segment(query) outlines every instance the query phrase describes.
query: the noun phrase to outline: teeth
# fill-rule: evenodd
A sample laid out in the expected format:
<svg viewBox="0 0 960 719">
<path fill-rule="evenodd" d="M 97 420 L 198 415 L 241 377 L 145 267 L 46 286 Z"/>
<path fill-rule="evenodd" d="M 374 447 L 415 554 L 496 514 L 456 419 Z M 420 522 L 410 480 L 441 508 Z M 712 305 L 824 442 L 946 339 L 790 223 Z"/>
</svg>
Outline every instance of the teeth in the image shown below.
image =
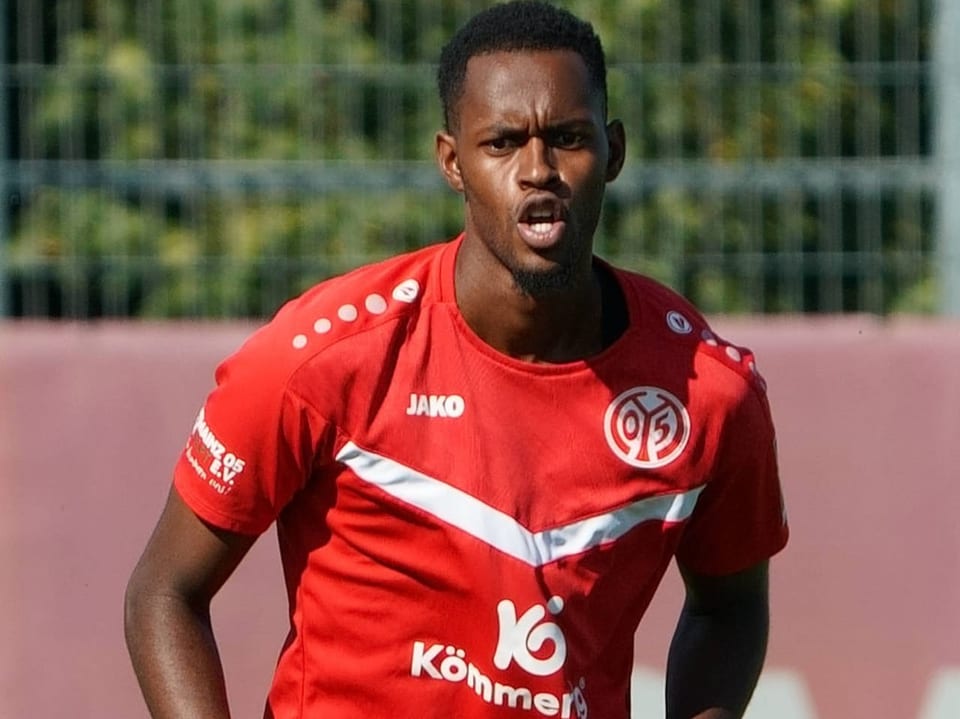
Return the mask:
<svg viewBox="0 0 960 719">
<path fill-rule="evenodd" d="M 535 232 L 540 233 L 545 233 L 549 232 L 552 226 L 553 222 L 531 222 L 531 227 Z"/>
</svg>

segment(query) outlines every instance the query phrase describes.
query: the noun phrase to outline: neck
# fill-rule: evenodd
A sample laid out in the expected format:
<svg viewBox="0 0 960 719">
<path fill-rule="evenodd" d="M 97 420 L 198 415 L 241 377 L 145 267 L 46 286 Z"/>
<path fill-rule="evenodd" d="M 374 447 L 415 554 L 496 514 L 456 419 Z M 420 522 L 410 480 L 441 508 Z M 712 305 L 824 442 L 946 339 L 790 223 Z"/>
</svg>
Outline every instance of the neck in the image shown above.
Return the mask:
<svg viewBox="0 0 960 719">
<path fill-rule="evenodd" d="M 455 274 L 456 301 L 466 323 L 482 340 L 501 353 L 529 362 L 560 363 L 580 360 L 600 352 L 604 345 L 602 322 L 602 295 L 600 278 L 590 262 L 584 270 L 573 275 L 567 286 L 535 295 L 528 294 L 517 286 L 511 274 L 504 267 L 495 272 L 471 270 L 480 266 L 468 257 L 469 250 L 463 245 L 457 259 Z"/>
</svg>

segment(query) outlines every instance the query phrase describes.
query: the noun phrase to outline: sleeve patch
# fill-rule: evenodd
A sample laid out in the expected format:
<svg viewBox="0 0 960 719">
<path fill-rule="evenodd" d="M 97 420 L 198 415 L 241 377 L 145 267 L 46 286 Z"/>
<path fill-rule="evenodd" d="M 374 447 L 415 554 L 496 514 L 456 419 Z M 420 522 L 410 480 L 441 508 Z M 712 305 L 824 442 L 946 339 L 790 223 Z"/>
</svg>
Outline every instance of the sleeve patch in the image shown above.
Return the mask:
<svg viewBox="0 0 960 719">
<path fill-rule="evenodd" d="M 205 481 L 209 487 L 221 495 L 231 493 L 247 462 L 224 445 L 205 421 L 205 412 L 201 408 L 185 447 L 185 457 L 199 479 Z"/>
</svg>

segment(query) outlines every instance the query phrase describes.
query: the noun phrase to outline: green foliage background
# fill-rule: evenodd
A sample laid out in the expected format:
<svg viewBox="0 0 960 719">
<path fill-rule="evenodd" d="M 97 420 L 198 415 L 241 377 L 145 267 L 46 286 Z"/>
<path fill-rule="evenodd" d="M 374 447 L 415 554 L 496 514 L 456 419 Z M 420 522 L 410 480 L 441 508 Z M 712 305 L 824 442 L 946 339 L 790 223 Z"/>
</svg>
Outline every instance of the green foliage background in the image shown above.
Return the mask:
<svg viewBox="0 0 960 719">
<path fill-rule="evenodd" d="M 461 218 L 460 199 L 440 184 L 334 183 L 322 191 L 291 181 L 286 172 L 350 177 L 347 167 L 374 175 L 401 166 L 428 174 L 440 115 L 434 89 L 434 61 L 444 40 L 481 2 L 348 0 L 175 0 L 128 3 L 121 0 L 87 0 L 49 49 L 53 61 L 16 88 L 22 116 L 17 160 L 51 162 L 61 171 L 21 192 L 8 255 L 18 313 L 72 316 L 266 316 L 291 295 L 325 277 L 365 262 L 455 235 Z M 628 172 L 612 188 L 597 240 L 600 254 L 668 282 L 710 312 L 931 311 L 934 303 L 931 273 L 931 199 L 925 187 L 814 187 L 790 180 L 798 161 L 854 162 L 929 156 L 927 62 L 929 9 L 923 0 L 729 0 L 572 0 L 560 3 L 593 22 L 608 51 L 612 113 L 626 121 L 629 140 Z M 223 186 L 188 183 L 179 191 L 142 179 L 179 168 L 188 173 L 205 169 L 253 179 Z M 130 170 L 134 179 L 101 187 L 88 177 L 111 169 Z M 753 173 L 764 167 L 781 168 L 773 186 L 752 183 Z M 717 169 L 732 171 L 743 185 L 699 181 Z M 58 181 L 71 167 L 88 179 L 76 184 Z"/>
</svg>

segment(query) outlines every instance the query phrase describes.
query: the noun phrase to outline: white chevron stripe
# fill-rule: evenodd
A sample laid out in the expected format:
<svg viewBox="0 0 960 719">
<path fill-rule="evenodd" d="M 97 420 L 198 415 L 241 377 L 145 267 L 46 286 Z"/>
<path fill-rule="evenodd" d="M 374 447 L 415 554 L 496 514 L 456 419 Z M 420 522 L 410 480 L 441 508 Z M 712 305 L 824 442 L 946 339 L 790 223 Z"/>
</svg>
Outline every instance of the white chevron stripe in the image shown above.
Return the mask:
<svg viewBox="0 0 960 719">
<path fill-rule="evenodd" d="M 534 567 L 542 566 L 561 558 L 574 555 L 616 540 L 645 521 L 679 522 L 687 519 L 693 511 L 703 486 L 686 491 L 643 499 L 608 513 L 591 517 L 563 526 L 532 533 L 513 518 L 455 487 L 348 442 L 337 454 L 336 459 L 350 468 L 360 479 L 376 486 L 392 496 L 454 526 L 493 547 Z"/>
</svg>

